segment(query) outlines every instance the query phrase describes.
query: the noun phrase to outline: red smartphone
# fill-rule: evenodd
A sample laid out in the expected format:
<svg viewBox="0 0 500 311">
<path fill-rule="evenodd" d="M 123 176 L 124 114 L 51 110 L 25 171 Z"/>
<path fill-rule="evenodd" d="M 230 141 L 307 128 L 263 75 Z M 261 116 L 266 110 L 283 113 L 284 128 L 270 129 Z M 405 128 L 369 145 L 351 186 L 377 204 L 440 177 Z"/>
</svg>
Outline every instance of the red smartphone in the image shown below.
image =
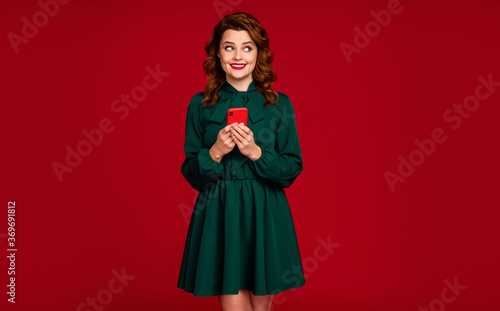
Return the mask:
<svg viewBox="0 0 500 311">
<path fill-rule="evenodd" d="M 243 123 L 246 127 L 247 125 L 247 118 L 248 112 L 247 108 L 229 108 L 227 112 L 227 125 L 229 125 L 235 123 Z"/>
</svg>

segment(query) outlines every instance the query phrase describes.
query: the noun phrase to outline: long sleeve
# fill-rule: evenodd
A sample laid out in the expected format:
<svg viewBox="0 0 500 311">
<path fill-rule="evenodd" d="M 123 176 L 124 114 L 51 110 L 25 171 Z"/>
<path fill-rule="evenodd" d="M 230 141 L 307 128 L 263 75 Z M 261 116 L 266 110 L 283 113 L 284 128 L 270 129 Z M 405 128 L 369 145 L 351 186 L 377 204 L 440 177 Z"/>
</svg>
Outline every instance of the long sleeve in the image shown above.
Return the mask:
<svg viewBox="0 0 500 311">
<path fill-rule="evenodd" d="M 284 94 L 280 93 L 280 109 L 281 115 L 279 123 L 275 130 L 276 137 L 274 146 L 258 141 L 254 141 L 262 149 L 262 153 L 261 157 L 254 161 L 249 161 L 250 167 L 254 170 L 257 175 L 282 187 L 285 188 L 290 186 L 303 169 L 303 164 L 299 139 L 295 119 L 294 109 L 288 97 Z M 254 138 L 259 135 L 254 134 Z"/>
<path fill-rule="evenodd" d="M 184 151 L 186 157 L 182 164 L 181 169 L 182 174 L 192 187 L 198 191 L 203 191 L 204 188 L 209 186 L 220 178 L 224 169 L 223 164 L 213 160 L 209 153 L 209 148 L 203 146 L 203 124 L 201 116 L 201 99 L 203 98 L 199 93 L 193 96 L 187 110 L 186 121 L 185 136 Z"/>
</svg>

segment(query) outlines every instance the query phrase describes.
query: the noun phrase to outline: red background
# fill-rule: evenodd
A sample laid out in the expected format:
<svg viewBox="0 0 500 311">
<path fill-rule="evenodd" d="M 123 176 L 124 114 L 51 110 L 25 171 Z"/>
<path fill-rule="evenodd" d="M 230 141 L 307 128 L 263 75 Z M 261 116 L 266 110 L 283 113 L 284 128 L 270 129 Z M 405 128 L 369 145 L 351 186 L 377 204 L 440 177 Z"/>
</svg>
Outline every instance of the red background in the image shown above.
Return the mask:
<svg viewBox="0 0 500 311">
<path fill-rule="evenodd" d="M 269 34 L 278 78 L 274 88 L 288 95 L 294 104 L 305 169 L 287 192 L 293 214 L 306 276 L 306 286 L 274 296 L 274 310 L 420 310 L 497 310 L 499 285 L 498 183 L 500 88 L 496 88 L 456 130 L 442 118 L 445 111 L 474 94 L 480 75 L 500 82 L 500 46 L 498 42 L 500 5 L 497 1 L 401 1 L 402 10 L 348 62 L 339 45 L 343 42 L 354 45 L 355 27 L 362 29 L 374 18 L 369 11 L 387 9 L 388 1 L 221 1 L 232 4 L 224 14 L 243 10 L 257 17 Z M 7 36 L 10 32 L 21 35 L 24 16 L 30 19 L 41 9 L 37 1 L 6 1 L 0 4 L 2 92 L 1 105 L 1 163 L 0 276 L 2 291 L 0 302 L 1 310 L 75 310 L 79 303 L 107 288 L 114 269 L 135 277 L 103 310 L 219 310 L 217 297 L 195 297 L 176 288 L 190 212 L 197 194 L 181 176 L 186 108 L 191 97 L 204 88 L 204 45 L 220 17 L 212 1 L 69 1 L 16 53 Z M 51 165 L 55 160 L 64 164 L 67 146 L 74 148 L 85 138 L 81 131 L 97 128 L 103 118 L 110 118 L 115 128 L 60 183 Z M 434 128 L 442 128 L 447 136 L 404 182 L 398 182 L 392 192 L 383 175 L 387 170 L 397 174 L 400 154 L 405 160 L 417 147 L 413 140 L 430 138 Z M 147 66 L 157 66 L 169 75 L 122 121 L 110 108 L 112 102 L 142 83 Z M 16 304 L 7 303 L 7 201 L 16 200 L 16 238 L 18 248 L 16 266 Z M 446 279 L 453 282 L 466 286 L 453 301 L 453 291 L 444 292 L 447 303 L 440 302 Z M 325 260 L 325 250 L 315 251 L 327 237 L 338 246 Z"/>
</svg>

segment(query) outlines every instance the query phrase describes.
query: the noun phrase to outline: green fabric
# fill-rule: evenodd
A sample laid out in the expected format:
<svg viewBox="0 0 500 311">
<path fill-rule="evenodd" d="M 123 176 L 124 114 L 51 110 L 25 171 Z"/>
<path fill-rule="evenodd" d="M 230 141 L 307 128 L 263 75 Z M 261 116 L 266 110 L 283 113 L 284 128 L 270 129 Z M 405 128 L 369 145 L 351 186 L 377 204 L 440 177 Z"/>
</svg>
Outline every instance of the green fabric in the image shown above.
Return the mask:
<svg viewBox="0 0 500 311">
<path fill-rule="evenodd" d="M 181 167 L 181 173 L 193 188 L 199 191 L 192 214 L 187 234 L 177 287 L 196 296 L 213 296 L 223 294 L 237 294 L 240 289 L 249 289 L 256 295 L 268 295 L 303 286 L 305 282 L 296 234 L 291 212 L 284 189 L 290 186 L 303 169 L 302 157 L 292 104 L 285 94 L 278 92 L 279 101 L 276 105 L 264 106 L 265 97 L 255 89 L 253 80 L 246 91 L 237 91 L 228 81 L 219 92 L 221 98 L 212 108 L 201 107 L 202 92 L 194 94 L 187 109 L 184 150 L 186 157 Z M 211 158 L 209 150 L 216 141 L 218 132 L 227 125 L 227 108 L 247 107 L 249 116 L 247 125 L 254 134 L 254 140 L 262 150 L 262 156 L 254 161 L 241 154 L 237 146 L 218 163 Z"/>
</svg>

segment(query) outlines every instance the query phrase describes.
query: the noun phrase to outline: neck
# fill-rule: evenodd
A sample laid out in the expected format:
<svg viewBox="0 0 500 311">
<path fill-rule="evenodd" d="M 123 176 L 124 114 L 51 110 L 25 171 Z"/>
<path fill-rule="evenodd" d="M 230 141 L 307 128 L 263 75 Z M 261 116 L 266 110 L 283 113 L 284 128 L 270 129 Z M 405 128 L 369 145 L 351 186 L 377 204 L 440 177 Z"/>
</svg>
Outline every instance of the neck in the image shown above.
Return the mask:
<svg viewBox="0 0 500 311">
<path fill-rule="evenodd" d="M 246 92 L 248 89 L 248 87 L 253 80 L 253 78 L 250 74 L 248 77 L 241 79 L 234 79 L 231 77 L 226 76 L 226 81 L 232 85 L 233 87 L 239 91 L 241 91 Z"/>
</svg>

